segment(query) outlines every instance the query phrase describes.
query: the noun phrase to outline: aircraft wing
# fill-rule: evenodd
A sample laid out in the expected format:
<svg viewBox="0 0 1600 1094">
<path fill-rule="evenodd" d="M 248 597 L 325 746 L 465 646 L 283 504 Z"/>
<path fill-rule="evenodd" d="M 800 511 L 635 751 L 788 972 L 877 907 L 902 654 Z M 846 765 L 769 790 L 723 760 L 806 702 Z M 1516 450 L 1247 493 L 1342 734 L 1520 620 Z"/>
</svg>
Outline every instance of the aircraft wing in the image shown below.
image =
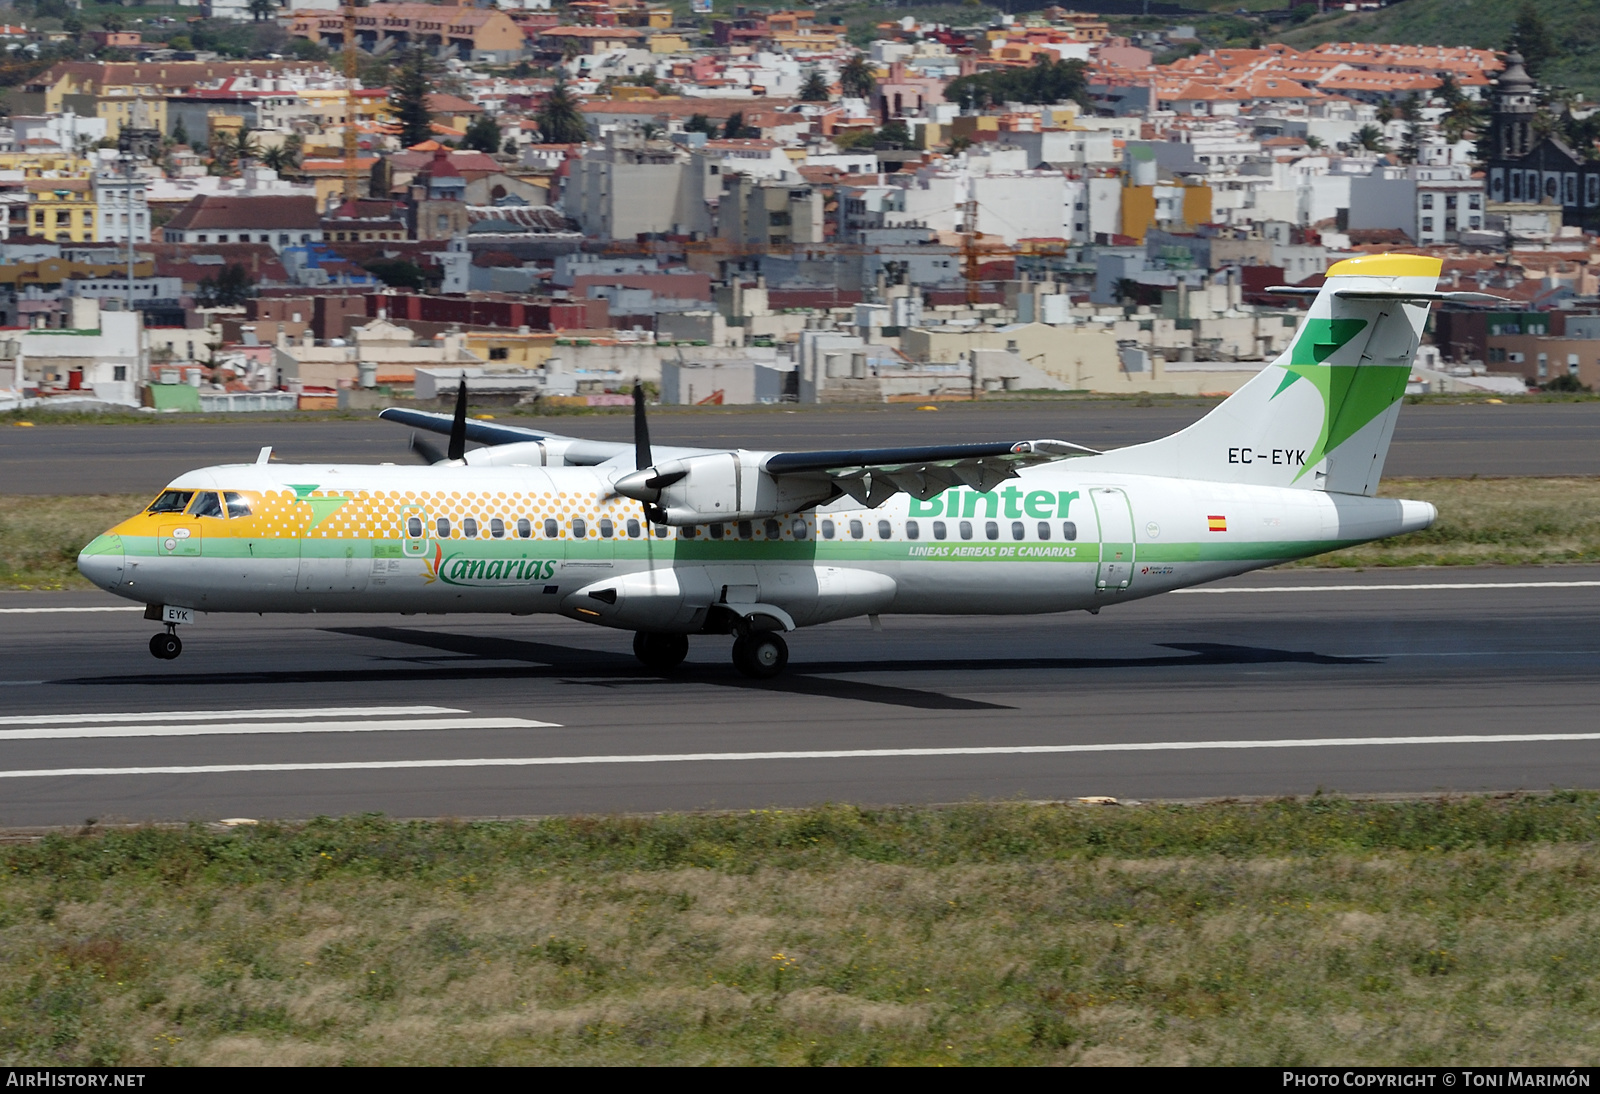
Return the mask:
<svg viewBox="0 0 1600 1094">
<path fill-rule="evenodd" d="M 831 484 L 836 492 L 847 494 L 866 506 L 875 507 L 894 494 L 902 491 L 925 501 L 951 487 L 964 485 L 985 493 L 1024 467 L 1073 457 L 1100 454 L 1095 450 L 1058 439 L 880 449 L 777 453 L 763 459 L 761 469 L 776 478 L 807 478 Z"/>
<path fill-rule="evenodd" d="M 561 442 L 566 445 L 563 454 L 564 462 L 573 465 L 596 465 L 632 450 L 632 443 L 596 441 L 565 436 L 522 427 L 470 419 L 465 421 L 465 440 L 491 446 L 531 442 Z M 381 411 L 378 417 L 426 431 L 446 435 L 450 435 L 455 422 L 452 415 L 391 407 Z"/>
</svg>

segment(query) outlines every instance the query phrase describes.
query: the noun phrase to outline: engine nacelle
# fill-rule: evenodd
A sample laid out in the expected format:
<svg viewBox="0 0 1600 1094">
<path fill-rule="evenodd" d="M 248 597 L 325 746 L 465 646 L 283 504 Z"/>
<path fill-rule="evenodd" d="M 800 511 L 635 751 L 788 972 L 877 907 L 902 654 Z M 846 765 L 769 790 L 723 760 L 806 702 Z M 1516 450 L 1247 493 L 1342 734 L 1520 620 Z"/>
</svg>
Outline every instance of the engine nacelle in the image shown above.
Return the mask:
<svg viewBox="0 0 1600 1094">
<path fill-rule="evenodd" d="M 802 509 L 829 499 L 835 492 L 831 482 L 799 476 L 774 476 L 761 468 L 766 454 L 740 450 L 674 459 L 619 478 L 613 486 L 619 494 L 657 506 L 665 515 L 665 523 L 676 526 L 770 517 Z"/>
</svg>

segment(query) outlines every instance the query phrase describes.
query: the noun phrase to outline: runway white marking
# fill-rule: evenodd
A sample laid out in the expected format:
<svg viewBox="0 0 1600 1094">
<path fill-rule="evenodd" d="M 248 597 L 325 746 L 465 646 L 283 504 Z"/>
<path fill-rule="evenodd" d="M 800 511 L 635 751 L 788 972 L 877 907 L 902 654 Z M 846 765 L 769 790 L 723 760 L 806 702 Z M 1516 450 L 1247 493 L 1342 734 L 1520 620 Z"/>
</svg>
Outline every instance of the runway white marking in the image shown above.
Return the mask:
<svg viewBox="0 0 1600 1094">
<path fill-rule="evenodd" d="M 173 765 L 138 767 L 88 767 L 0 771 L 0 778 L 162 775 L 514 767 L 544 767 L 674 763 L 980 756 L 1350 747 L 1549 742 L 1583 742 L 1600 740 L 1600 733 L 1361 737 L 1294 739 L 1133 742 L 1062 745 L 828 750 L 768 752 L 609 755 L 249 764 Z"/>
<path fill-rule="evenodd" d="M 235 735 L 361 733 L 522 728 L 556 728 L 559 724 L 511 717 L 483 717 L 398 720 L 217 723 L 173 725 L 54 726 L 45 728 L 0 730 L 0 741 L 158 737 Z"/>
<path fill-rule="evenodd" d="M 142 606 L 79 606 L 71 607 L 4 608 L 0 608 L 0 614 L 38 614 L 83 613 L 132 612 L 142 612 L 146 609 Z"/>
<path fill-rule="evenodd" d="M 260 708 L 256 709 L 89 713 L 54 715 L 20 715 L 0 717 L 0 725 L 39 725 L 111 722 L 130 724 L 146 722 L 181 722 L 299 718 L 392 717 L 408 715 L 440 715 L 469 713 L 464 709 L 433 706 L 378 706 L 374 707 L 342 707 L 287 709 Z"/>
<path fill-rule="evenodd" d="M 1600 580 L 1588 581 L 1571 581 L 1448 583 L 1329 585 L 1250 587 L 1201 587 L 1172 590 L 1172 594 L 1212 594 L 1324 592 L 1453 590 L 1556 588 L 1600 587 Z"/>
</svg>

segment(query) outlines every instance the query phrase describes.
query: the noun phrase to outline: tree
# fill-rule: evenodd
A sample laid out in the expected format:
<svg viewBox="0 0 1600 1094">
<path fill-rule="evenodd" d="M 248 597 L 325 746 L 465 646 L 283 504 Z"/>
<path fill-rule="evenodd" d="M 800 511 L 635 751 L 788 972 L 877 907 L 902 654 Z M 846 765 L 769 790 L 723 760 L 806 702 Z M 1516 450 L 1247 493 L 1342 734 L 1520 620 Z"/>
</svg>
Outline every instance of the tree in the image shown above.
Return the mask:
<svg viewBox="0 0 1600 1094">
<path fill-rule="evenodd" d="M 720 127 L 706 115 L 702 113 L 695 113 L 685 122 L 683 128 L 683 132 L 698 132 L 705 133 L 709 139 L 716 139 L 721 131 Z"/>
<path fill-rule="evenodd" d="M 278 145 L 263 152 L 260 157 L 260 162 L 265 166 L 281 174 L 299 167 L 300 155 L 304 140 L 297 135 L 291 135 Z"/>
<path fill-rule="evenodd" d="M 1446 73 L 1441 79 L 1440 86 L 1436 93 L 1436 97 L 1440 99 L 1447 107 L 1452 108 L 1464 100 L 1464 96 L 1452 75 Z"/>
<path fill-rule="evenodd" d="M 414 262 L 404 259 L 378 260 L 367 263 L 364 268 L 390 288 L 426 289 L 426 278 L 422 269 Z"/>
<path fill-rule="evenodd" d="M 563 80 L 559 80 L 540 105 L 534 116 L 542 144 L 574 144 L 588 141 L 589 135 L 587 123 L 579 107 L 579 100 L 572 93 Z"/>
<path fill-rule="evenodd" d="M 830 98 L 828 85 L 818 70 L 811 69 L 801 87 L 799 96 L 801 101 L 808 102 L 827 102 Z"/>
<path fill-rule="evenodd" d="M 1399 112 L 1401 118 L 1406 122 L 1398 158 L 1404 163 L 1413 164 L 1418 161 L 1422 143 L 1427 135 L 1427 127 L 1422 117 L 1420 98 L 1414 93 L 1402 101 Z"/>
<path fill-rule="evenodd" d="M 875 142 L 878 147 L 890 149 L 904 149 L 910 147 L 912 143 L 912 136 L 904 121 L 897 118 L 887 123 L 878 131 Z"/>
<path fill-rule="evenodd" d="M 1464 97 L 1451 106 L 1447 113 L 1440 118 L 1439 126 L 1446 138 L 1452 142 L 1458 142 L 1466 139 L 1469 135 L 1483 131 L 1487 122 L 1486 111 L 1482 105 Z"/>
<path fill-rule="evenodd" d="M 760 136 L 759 130 L 745 125 L 742 112 L 737 110 L 727 118 L 723 128 L 723 139 L 756 138 Z"/>
<path fill-rule="evenodd" d="M 515 156 L 519 154 L 519 148 L 515 139 L 508 137 L 504 142 L 502 149 L 503 154 L 510 156 Z"/>
<path fill-rule="evenodd" d="M 109 12 L 101 17 L 100 21 L 103 28 L 108 32 L 116 33 L 123 30 L 126 25 L 124 18 L 118 12 Z"/>
<path fill-rule="evenodd" d="M 1383 153 L 1388 150 L 1383 130 L 1377 125 L 1367 124 L 1355 135 L 1356 143 L 1365 150 L 1374 152 Z"/>
<path fill-rule="evenodd" d="M 249 0 L 247 9 L 251 14 L 255 22 L 261 22 L 274 14 L 278 6 L 275 0 Z"/>
<path fill-rule="evenodd" d="M 1559 54 L 1560 48 L 1541 18 L 1535 5 L 1529 0 L 1525 0 L 1514 23 L 1509 46 L 1522 55 L 1525 69 L 1530 76 L 1537 78 L 1541 69 L 1547 61 Z"/>
<path fill-rule="evenodd" d="M 400 142 L 404 148 L 428 141 L 432 135 L 432 115 L 427 102 L 431 89 L 432 64 L 427 54 L 421 48 L 413 48 L 404 55 L 392 81 L 388 103 L 401 129 Z"/>
<path fill-rule="evenodd" d="M 1308 149 L 1315 151 L 1321 150 L 1325 147 L 1324 142 L 1319 138 L 1313 135 L 1309 135 L 1306 139 L 1305 143 Z"/>
<path fill-rule="evenodd" d="M 231 264 L 223 269 L 216 279 L 207 277 L 200 282 L 196 296 L 196 303 L 203 307 L 239 306 L 244 304 L 254 293 L 255 285 L 248 272 L 241 264 Z"/>
<path fill-rule="evenodd" d="M 491 154 L 499 150 L 501 143 L 501 129 L 493 117 L 485 113 L 473 120 L 466 129 L 462 143 L 463 147 Z"/>
<path fill-rule="evenodd" d="M 1391 102 L 1386 100 L 1377 107 L 1376 116 L 1379 123 L 1386 125 L 1397 117 L 1395 105 Z"/>
<path fill-rule="evenodd" d="M 172 130 L 172 139 L 176 144 L 185 145 L 190 145 L 190 139 L 186 129 L 181 119 L 179 119 Z"/>
<path fill-rule="evenodd" d="M 950 81 L 944 92 L 946 100 L 959 103 L 963 109 L 979 109 L 994 104 L 1009 102 L 1045 104 L 1073 101 L 1088 105 L 1086 64 L 1078 60 L 1055 61 L 1041 54 L 1034 65 L 973 74 Z"/>
<path fill-rule="evenodd" d="M 876 86 L 876 79 L 871 66 L 863 54 L 857 52 L 840 70 L 840 83 L 842 92 L 845 96 L 865 99 L 870 98 Z"/>
</svg>

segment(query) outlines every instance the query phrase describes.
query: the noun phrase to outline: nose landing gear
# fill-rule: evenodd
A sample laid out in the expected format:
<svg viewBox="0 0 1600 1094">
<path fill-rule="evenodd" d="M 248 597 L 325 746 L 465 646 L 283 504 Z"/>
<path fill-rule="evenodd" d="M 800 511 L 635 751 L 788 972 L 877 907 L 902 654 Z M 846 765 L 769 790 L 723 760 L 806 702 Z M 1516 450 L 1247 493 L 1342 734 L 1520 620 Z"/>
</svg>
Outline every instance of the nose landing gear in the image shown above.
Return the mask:
<svg viewBox="0 0 1600 1094">
<path fill-rule="evenodd" d="M 681 664 L 687 655 L 689 645 L 687 636 L 682 634 L 647 632 L 636 632 L 633 647 L 635 655 L 645 667 L 655 672 L 665 673 Z"/>
<path fill-rule="evenodd" d="M 150 652 L 158 659 L 169 660 L 175 659 L 182 653 L 182 644 L 175 631 L 175 627 L 169 624 L 167 631 L 152 636 L 149 643 Z"/>
</svg>

